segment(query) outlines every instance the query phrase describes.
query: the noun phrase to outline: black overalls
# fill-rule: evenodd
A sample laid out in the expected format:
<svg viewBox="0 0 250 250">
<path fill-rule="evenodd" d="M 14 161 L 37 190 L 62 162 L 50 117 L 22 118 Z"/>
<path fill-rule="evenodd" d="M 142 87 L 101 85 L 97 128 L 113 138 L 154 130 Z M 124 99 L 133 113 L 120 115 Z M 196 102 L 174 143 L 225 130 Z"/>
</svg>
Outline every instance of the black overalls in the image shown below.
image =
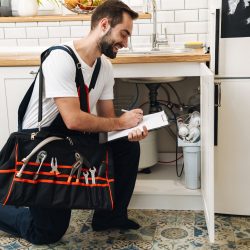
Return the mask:
<svg viewBox="0 0 250 250">
<path fill-rule="evenodd" d="M 21 237 L 34 244 L 49 244 L 60 240 L 68 228 L 71 214 L 71 210 L 61 209 L 51 209 L 36 207 L 27 208 L 23 207 L 17 208 L 13 206 L 4 206 L 0 208 L 0 230 L 7 232 L 16 236 Z M 108 211 L 102 210 L 94 212 L 93 220 L 103 222 L 102 218 L 104 217 L 108 224 L 109 219 L 116 217 L 127 218 L 127 208 L 133 192 L 137 174 L 140 151 L 138 142 L 130 142 L 124 139 L 123 139 L 110 142 L 110 144 L 113 154 L 115 174 L 115 192 L 114 211 Z M 79 95 L 81 109 L 86 112 L 89 112 L 88 97 L 88 93 L 93 87 L 90 83 L 89 90 L 84 83 L 80 63 L 72 50 L 68 46 L 52 47 L 42 54 L 42 63 L 53 49 L 62 49 L 69 53 L 74 60 L 77 69 L 75 78 Z M 29 102 L 33 89 L 34 85 L 32 85 L 26 94 L 19 108 L 18 116 L 19 130 L 21 130 L 21 124 Z M 66 127 L 60 114 L 59 114 L 48 129 L 53 131 L 68 133 L 81 133 L 76 131 L 69 131 Z M 97 68 L 95 68 L 91 83 L 96 81 L 98 74 Z"/>
</svg>

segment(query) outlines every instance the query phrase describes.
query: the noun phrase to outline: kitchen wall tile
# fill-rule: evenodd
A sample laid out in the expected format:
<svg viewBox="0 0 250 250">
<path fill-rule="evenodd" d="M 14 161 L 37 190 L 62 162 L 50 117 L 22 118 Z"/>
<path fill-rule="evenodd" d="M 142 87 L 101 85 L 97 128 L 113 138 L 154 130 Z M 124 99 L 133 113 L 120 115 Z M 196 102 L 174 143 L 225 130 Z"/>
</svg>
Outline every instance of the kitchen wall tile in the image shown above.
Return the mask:
<svg viewBox="0 0 250 250">
<path fill-rule="evenodd" d="M 83 22 L 81 21 L 62 21 L 58 24 L 60 24 L 60 26 L 83 26 Z M 89 24 L 88 25 L 89 27 Z"/>
<path fill-rule="evenodd" d="M 15 27 L 16 25 L 16 23 L 0 23 L 0 27 Z"/>
<path fill-rule="evenodd" d="M 174 11 L 158 11 L 157 14 L 157 21 L 158 23 L 169 22 L 174 22 L 174 13 L 175 15 Z"/>
<path fill-rule="evenodd" d="M 132 35 L 138 35 L 139 33 L 139 25 L 138 24 L 134 24 L 133 27 Z"/>
<path fill-rule="evenodd" d="M 51 26 L 59 26 L 60 23 L 58 22 L 38 22 L 38 26 L 50 27 Z"/>
<path fill-rule="evenodd" d="M 5 38 L 26 38 L 26 33 L 25 28 L 4 28 L 5 36 Z"/>
<path fill-rule="evenodd" d="M 48 47 L 50 46 L 57 45 L 61 43 L 60 38 L 49 38 L 43 39 L 45 38 L 40 38 L 39 41 L 39 46 L 48 46 Z"/>
<path fill-rule="evenodd" d="M 139 24 L 139 35 L 151 35 L 153 32 L 153 24 Z"/>
<path fill-rule="evenodd" d="M 72 26 L 70 27 L 71 35 L 69 36 L 74 37 L 82 37 L 86 36 L 89 32 L 90 31 L 89 27 L 85 26 Z M 69 37 L 68 35 L 67 37 Z"/>
<path fill-rule="evenodd" d="M 160 37 L 164 37 L 164 29 L 167 28 L 167 35 L 169 42 L 184 42 L 187 40 L 198 40 L 207 41 L 208 37 L 207 35 L 208 29 L 207 25 L 208 19 L 208 0 L 156 0 L 157 8 L 157 32 Z M 84 36 L 90 31 L 90 21 L 60 21 L 58 22 L 35 22 L 13 23 L 0 23 L 0 28 L 2 27 L 4 31 L 0 32 L 0 39 L 8 39 L 13 38 L 10 42 L 10 46 L 16 44 L 24 46 L 34 46 L 38 43 L 39 44 L 50 45 L 54 43 L 58 43 Z M 141 45 L 151 45 L 151 39 L 153 31 L 153 19 L 138 19 L 134 21 L 134 27 L 132 35 L 133 46 L 139 47 Z M 152 11 L 152 5 L 150 0 L 148 0 L 148 4 L 146 4 L 147 0 L 125 0 L 131 7 L 146 10 L 151 13 Z M 8 42 L 3 42 L 0 44 L 8 44 Z M 19 40 L 14 40 L 14 38 Z"/>
<path fill-rule="evenodd" d="M 17 27 L 34 27 L 38 26 L 38 22 L 19 22 L 21 23 L 16 23 L 15 27 L 16 26 Z"/>
<path fill-rule="evenodd" d="M 48 27 L 49 35 L 49 37 L 69 37 L 70 35 L 70 27 Z"/>
<path fill-rule="evenodd" d="M 185 0 L 185 9 L 192 9 L 207 8 L 208 6 L 208 0 Z"/>
<path fill-rule="evenodd" d="M 80 38 L 76 37 L 67 37 L 63 38 L 60 38 L 60 43 L 66 43 L 73 40 L 77 40 Z"/>
<path fill-rule="evenodd" d="M 26 28 L 27 38 L 48 38 L 48 31 L 47 27 L 35 27 L 31 28 Z"/>
<path fill-rule="evenodd" d="M 208 29 L 208 23 L 206 22 L 187 22 L 186 25 L 186 33 L 207 33 Z"/>
<path fill-rule="evenodd" d="M 149 19 L 136 19 L 134 22 L 134 24 L 138 24 L 151 23 L 151 20 Z"/>
<path fill-rule="evenodd" d="M 135 47 L 147 47 L 151 46 L 151 40 L 150 36 L 145 36 L 139 35 L 141 36 L 132 36 L 132 46 Z"/>
<path fill-rule="evenodd" d="M 89 21 L 83 21 L 83 25 L 86 26 L 90 27 L 91 22 Z"/>
<path fill-rule="evenodd" d="M 175 12 L 175 22 L 179 22 L 194 21 L 198 21 L 198 10 L 178 10 L 176 11 Z"/>
<path fill-rule="evenodd" d="M 197 36 L 198 38 L 197 34 L 183 34 L 179 35 L 175 35 L 175 42 L 178 43 L 184 43 L 188 41 L 197 41 Z"/>
<path fill-rule="evenodd" d="M 182 34 L 186 33 L 184 31 L 184 23 L 168 23 L 166 24 L 162 24 L 162 30 L 163 32 L 166 27 L 167 30 L 167 34 Z"/>
<path fill-rule="evenodd" d="M 0 39 L 3 39 L 4 37 L 4 29 L 2 28 L 0 28 Z"/>
<path fill-rule="evenodd" d="M 204 42 L 202 43 L 206 43 L 208 46 L 207 42 L 208 44 L 207 40 L 208 42 L 208 35 L 206 34 L 198 34 L 198 40 Z"/>
<path fill-rule="evenodd" d="M 184 9 L 184 0 L 162 0 L 161 3 L 161 10 L 169 10 Z"/>
<path fill-rule="evenodd" d="M 38 40 L 39 39 L 17 39 L 17 45 L 20 46 L 37 46 L 39 45 Z"/>
<path fill-rule="evenodd" d="M 207 21 L 208 19 L 208 10 L 206 9 L 199 9 L 199 21 Z"/>
<path fill-rule="evenodd" d="M 17 46 L 17 42 L 16 39 L 0 39 L 0 47 L 12 47 Z"/>
</svg>

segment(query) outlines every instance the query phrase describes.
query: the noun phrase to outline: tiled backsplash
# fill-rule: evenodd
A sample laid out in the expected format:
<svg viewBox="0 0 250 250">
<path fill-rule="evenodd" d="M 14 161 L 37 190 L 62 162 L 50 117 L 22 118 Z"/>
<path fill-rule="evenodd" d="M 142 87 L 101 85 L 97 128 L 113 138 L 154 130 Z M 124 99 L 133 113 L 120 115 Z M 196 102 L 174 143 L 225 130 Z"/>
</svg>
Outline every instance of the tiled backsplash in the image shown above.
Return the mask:
<svg viewBox="0 0 250 250">
<path fill-rule="evenodd" d="M 183 43 L 187 41 L 200 41 L 207 42 L 208 22 L 208 13 L 207 8 L 208 4 L 208 0 L 156 0 L 157 8 L 157 29 L 159 36 L 165 36 L 165 27 L 167 32 L 167 36 L 169 43 Z M 88 21 L 60 21 L 56 22 L 46 22 L 0 23 L 0 46 L 48 46 L 64 42 L 75 38 L 79 38 L 87 34 L 89 30 L 90 22 Z M 153 30 L 152 20 L 148 19 L 140 19 L 135 21 L 134 26 L 132 40 L 133 47 L 150 46 L 151 42 L 151 37 Z M 151 12 L 151 0 L 123 0 L 137 11 L 147 11 Z M 62 10 L 57 9 L 57 12 Z"/>
</svg>

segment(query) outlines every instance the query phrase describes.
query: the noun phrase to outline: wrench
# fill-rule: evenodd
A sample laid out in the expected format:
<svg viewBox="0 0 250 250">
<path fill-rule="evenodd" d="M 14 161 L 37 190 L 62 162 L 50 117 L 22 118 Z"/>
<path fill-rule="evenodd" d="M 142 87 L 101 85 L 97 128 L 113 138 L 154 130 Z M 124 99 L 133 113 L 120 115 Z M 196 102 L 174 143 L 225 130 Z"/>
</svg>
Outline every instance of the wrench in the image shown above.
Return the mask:
<svg viewBox="0 0 250 250">
<path fill-rule="evenodd" d="M 89 172 L 83 172 L 83 174 L 85 179 L 85 183 L 88 184 L 89 184 L 88 175 L 89 177 Z"/>
<path fill-rule="evenodd" d="M 37 180 L 39 173 L 43 163 L 47 156 L 47 152 L 45 151 L 40 151 L 37 156 L 36 162 L 40 162 L 40 164 L 37 171 L 36 172 L 33 178 L 33 180 Z"/>
<path fill-rule="evenodd" d="M 89 169 L 90 175 L 91 173 L 92 184 L 93 184 L 97 183 L 95 181 L 95 175 L 96 169 L 94 166 L 93 169 Z"/>
</svg>

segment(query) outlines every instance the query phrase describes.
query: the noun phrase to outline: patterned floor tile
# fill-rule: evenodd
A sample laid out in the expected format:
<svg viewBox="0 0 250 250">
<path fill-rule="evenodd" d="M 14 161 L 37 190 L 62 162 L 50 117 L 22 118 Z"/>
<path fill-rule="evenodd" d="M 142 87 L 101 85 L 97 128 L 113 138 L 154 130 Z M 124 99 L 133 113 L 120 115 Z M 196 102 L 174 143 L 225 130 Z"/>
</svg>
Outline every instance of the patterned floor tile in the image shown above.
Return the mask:
<svg viewBox="0 0 250 250">
<path fill-rule="evenodd" d="M 238 249 L 239 247 L 242 249 L 247 248 L 245 249 L 250 249 L 250 217 L 248 216 L 232 216 L 231 218 L 232 228 L 234 232 L 235 240 Z"/>
<path fill-rule="evenodd" d="M 131 241 L 117 240 L 117 242 L 116 240 L 112 246 L 112 250 L 153 250 L 153 244 L 152 242 L 142 241 Z"/>
<path fill-rule="evenodd" d="M 140 224 L 141 228 L 137 230 L 108 230 L 101 232 L 94 232 L 91 227 L 92 215 L 92 211 L 73 210 L 70 225 L 64 237 L 58 243 L 42 246 L 35 246 L 22 239 L 12 237 L 6 233 L 0 232 L 0 250 L 69 250 L 145 250 L 201 250 L 228 250 L 232 249 L 243 250 L 250 250 L 250 218 L 241 216 L 215 215 L 215 244 L 209 244 L 208 235 L 204 213 L 201 211 L 178 211 L 156 210 L 129 210 L 129 217 Z"/>
</svg>

